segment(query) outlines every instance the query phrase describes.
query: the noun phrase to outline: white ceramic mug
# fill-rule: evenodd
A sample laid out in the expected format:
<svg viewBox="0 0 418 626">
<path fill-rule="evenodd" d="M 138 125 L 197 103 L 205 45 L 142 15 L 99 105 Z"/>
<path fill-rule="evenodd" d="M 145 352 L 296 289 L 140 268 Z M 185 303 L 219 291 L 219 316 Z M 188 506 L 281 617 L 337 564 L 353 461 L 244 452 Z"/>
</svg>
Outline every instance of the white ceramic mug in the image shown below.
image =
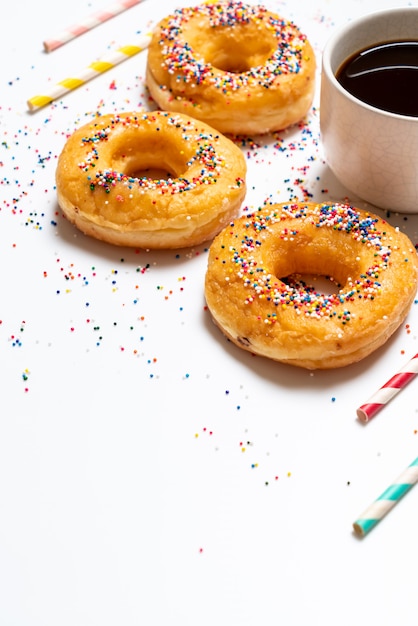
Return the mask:
<svg viewBox="0 0 418 626">
<path fill-rule="evenodd" d="M 336 79 L 336 73 L 346 59 L 366 48 L 389 41 L 418 40 L 418 7 L 406 7 L 375 12 L 350 22 L 335 33 L 325 47 L 322 62 L 320 108 L 320 129 L 325 158 L 333 173 L 346 188 L 360 198 L 378 207 L 403 213 L 418 213 L 418 117 L 405 116 L 384 111 L 363 102 L 346 91 Z M 418 100 L 418 84 L 410 95 Z"/>
</svg>

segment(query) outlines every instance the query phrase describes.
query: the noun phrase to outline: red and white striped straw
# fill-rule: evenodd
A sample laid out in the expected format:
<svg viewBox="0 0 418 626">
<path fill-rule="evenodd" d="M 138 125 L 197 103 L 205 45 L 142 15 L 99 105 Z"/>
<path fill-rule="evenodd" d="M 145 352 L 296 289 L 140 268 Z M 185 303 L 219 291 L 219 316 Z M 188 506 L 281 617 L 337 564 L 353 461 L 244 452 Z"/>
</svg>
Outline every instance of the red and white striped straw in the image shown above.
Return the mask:
<svg viewBox="0 0 418 626">
<path fill-rule="evenodd" d="M 368 401 L 357 409 L 357 417 L 363 422 L 369 421 L 418 374 L 418 354 L 416 354 L 404 367 L 381 387 Z"/>
<path fill-rule="evenodd" d="M 78 23 L 68 27 L 60 33 L 53 37 L 44 41 L 43 44 L 46 52 L 50 52 L 56 49 L 75 38 L 83 34 L 128 9 L 142 2 L 142 0 L 121 0 L 103 10 L 92 14 Z"/>
</svg>

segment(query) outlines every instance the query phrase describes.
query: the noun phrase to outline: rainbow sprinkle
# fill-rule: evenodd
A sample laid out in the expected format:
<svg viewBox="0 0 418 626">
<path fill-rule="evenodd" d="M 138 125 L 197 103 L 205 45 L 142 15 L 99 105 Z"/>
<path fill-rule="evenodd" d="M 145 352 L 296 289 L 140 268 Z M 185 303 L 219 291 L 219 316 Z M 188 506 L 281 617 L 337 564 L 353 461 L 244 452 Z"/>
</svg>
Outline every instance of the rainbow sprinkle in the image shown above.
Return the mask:
<svg viewBox="0 0 418 626">
<path fill-rule="evenodd" d="M 199 85 L 210 85 L 225 93 L 256 85 L 266 88 L 271 87 L 277 76 L 299 72 L 306 38 L 293 23 L 273 15 L 263 6 L 254 6 L 232 1 L 221 3 L 200 5 L 195 7 L 178 9 L 169 17 L 160 30 L 160 45 L 163 58 L 163 67 L 170 74 L 176 77 L 178 82 Z M 194 19 L 203 17 L 208 23 L 210 29 L 228 28 L 232 26 L 255 23 L 260 30 L 273 34 L 277 42 L 276 48 L 270 55 L 265 64 L 253 67 L 241 73 L 215 70 L 213 66 L 198 55 L 182 36 L 186 27 Z"/>
<path fill-rule="evenodd" d="M 157 190 L 162 194 L 172 195 L 189 191 L 201 185 L 211 185 L 216 183 L 224 165 L 223 157 L 217 154 L 214 144 L 217 140 L 217 136 L 199 131 L 195 128 L 184 124 L 178 116 L 163 112 L 157 112 L 153 114 L 146 113 L 128 118 L 122 118 L 116 115 L 105 128 L 96 128 L 91 136 L 83 138 L 82 143 L 90 148 L 84 160 L 78 164 L 79 168 L 88 174 L 88 180 L 91 191 L 102 187 L 107 194 L 120 182 L 128 189 L 139 188 L 140 191 Z M 188 178 L 181 176 L 156 179 L 147 176 L 139 177 L 131 176 L 111 169 L 95 170 L 96 165 L 99 158 L 99 144 L 108 140 L 112 132 L 120 125 L 140 128 L 145 124 L 154 125 L 156 132 L 162 116 L 166 123 L 182 133 L 181 139 L 189 145 L 194 141 L 196 145 L 196 150 L 186 164 L 187 170 L 197 163 L 200 167 L 199 175 Z M 244 182 L 242 178 L 236 178 L 236 188 L 240 187 Z M 89 173 L 94 170 L 94 175 Z"/>
<path fill-rule="evenodd" d="M 381 242 L 383 233 L 376 229 L 377 218 L 369 216 L 363 217 L 351 206 L 340 204 L 323 204 L 313 209 L 307 205 L 299 204 L 290 204 L 282 207 L 282 214 L 274 210 L 267 212 L 262 209 L 246 217 L 245 226 L 247 233 L 242 239 L 240 247 L 231 246 L 231 263 L 238 267 L 238 276 L 249 293 L 245 300 L 245 304 L 249 305 L 256 300 L 266 300 L 272 304 L 272 312 L 267 315 L 263 322 L 273 325 L 277 320 L 277 314 L 273 309 L 292 307 L 297 313 L 312 318 L 336 317 L 343 325 L 349 322 L 352 316 L 348 305 L 356 299 L 373 300 L 381 289 L 379 274 L 387 268 L 391 250 Z M 260 266 L 254 251 L 262 245 L 259 235 L 270 228 L 274 224 L 287 221 L 289 218 L 311 224 L 318 228 L 329 228 L 347 233 L 356 241 L 373 248 L 376 262 L 356 279 L 349 279 L 347 285 L 336 293 L 329 295 L 317 292 L 314 288 L 306 285 L 303 281 L 289 280 L 285 283 Z M 284 226 L 279 236 L 285 240 L 297 237 L 300 231 Z M 348 307 L 341 310 L 341 304 Z"/>
</svg>

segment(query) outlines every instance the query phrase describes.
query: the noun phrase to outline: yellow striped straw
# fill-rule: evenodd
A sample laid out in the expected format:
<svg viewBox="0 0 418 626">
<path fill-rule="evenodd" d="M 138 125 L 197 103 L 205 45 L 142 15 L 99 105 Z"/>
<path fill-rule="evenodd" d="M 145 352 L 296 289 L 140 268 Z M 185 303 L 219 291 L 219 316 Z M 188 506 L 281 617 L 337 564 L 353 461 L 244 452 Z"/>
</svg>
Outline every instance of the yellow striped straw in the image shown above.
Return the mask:
<svg viewBox="0 0 418 626">
<path fill-rule="evenodd" d="M 151 32 L 145 35 L 138 41 L 135 44 L 123 46 L 109 53 L 98 60 L 94 61 L 87 67 L 75 76 L 69 77 L 62 80 L 47 91 L 32 97 L 27 101 L 28 108 L 33 111 L 43 107 L 101 74 L 111 69 L 120 63 L 146 49 L 149 45 L 152 34 Z"/>
</svg>

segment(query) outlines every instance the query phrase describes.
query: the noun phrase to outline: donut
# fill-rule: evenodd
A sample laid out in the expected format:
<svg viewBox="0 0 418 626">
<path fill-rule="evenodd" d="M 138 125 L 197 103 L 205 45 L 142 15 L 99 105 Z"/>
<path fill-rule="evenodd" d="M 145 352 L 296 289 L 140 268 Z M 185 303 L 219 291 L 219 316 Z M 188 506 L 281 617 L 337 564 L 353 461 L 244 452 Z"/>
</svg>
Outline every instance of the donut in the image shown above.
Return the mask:
<svg viewBox="0 0 418 626">
<path fill-rule="evenodd" d="M 208 308 L 215 323 L 233 343 L 247 351 L 281 362 L 311 370 L 343 367 L 363 359 L 385 343 L 405 319 L 417 291 L 418 262 L 416 250 L 408 237 L 374 214 L 345 204 L 295 203 L 266 205 L 248 215 L 243 215 L 229 225 L 215 238 L 210 247 L 205 282 L 205 295 Z M 321 276 L 328 289 L 317 289 L 315 281 Z"/>
<path fill-rule="evenodd" d="M 157 111 L 101 115 L 76 130 L 67 140 L 59 157 L 56 172 L 56 183 L 58 203 L 67 219 L 87 235 L 116 245 L 154 249 L 167 249 L 194 246 L 212 238 L 238 213 L 246 191 L 246 163 L 240 147 L 211 127 L 188 116 L 176 113 Z"/>
<path fill-rule="evenodd" d="M 146 84 L 153 99 L 160 108 L 185 113 L 202 120 L 226 134 L 261 134 L 282 129 L 298 122 L 306 115 L 312 103 L 314 93 L 316 61 L 314 52 L 306 36 L 302 34 L 295 24 L 282 18 L 259 5 L 254 6 L 236 1 L 203 4 L 193 7 L 179 9 L 159 22 L 154 30 L 147 55 Z"/>
</svg>

